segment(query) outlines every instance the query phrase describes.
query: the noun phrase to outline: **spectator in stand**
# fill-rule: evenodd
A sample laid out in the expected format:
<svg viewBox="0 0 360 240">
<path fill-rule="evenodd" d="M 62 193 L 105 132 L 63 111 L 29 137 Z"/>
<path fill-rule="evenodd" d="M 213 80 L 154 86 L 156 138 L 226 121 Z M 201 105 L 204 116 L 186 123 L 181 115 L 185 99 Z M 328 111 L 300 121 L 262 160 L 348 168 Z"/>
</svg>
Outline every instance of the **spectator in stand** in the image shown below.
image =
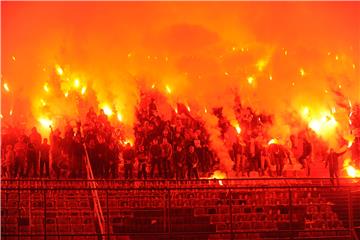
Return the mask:
<svg viewBox="0 0 360 240">
<path fill-rule="evenodd" d="M 118 178 L 118 174 L 119 156 L 119 147 L 112 141 L 109 145 L 109 154 L 110 172 L 110 177 L 114 179 L 117 178 Z"/>
<path fill-rule="evenodd" d="M 124 172 L 125 178 L 126 180 L 131 179 L 132 179 L 133 166 L 135 159 L 135 152 L 133 148 L 131 147 L 130 143 L 127 143 L 125 148 L 123 152 L 124 166 L 125 174 Z"/>
<path fill-rule="evenodd" d="M 7 178 L 11 176 L 10 174 L 10 170 L 14 162 L 15 154 L 13 150 L 13 149 L 12 145 L 7 145 L 6 147 L 6 151 L 5 156 L 2 163 L 1 168 L 2 172 L 2 177 L 7 177 Z"/>
<path fill-rule="evenodd" d="M 102 134 L 98 134 L 100 135 L 97 135 L 97 142 L 95 145 L 95 154 L 96 154 L 94 170 L 94 176 L 97 178 L 104 178 L 105 176 L 105 162 L 108 161 L 107 155 L 108 151 L 104 136 Z"/>
<path fill-rule="evenodd" d="M 34 145 L 30 142 L 28 143 L 27 152 L 27 167 L 26 176 L 29 177 L 30 177 L 30 173 L 32 169 L 33 171 L 33 177 L 37 177 L 37 172 L 38 162 L 37 164 L 38 157 L 37 150 L 36 150 Z"/>
<path fill-rule="evenodd" d="M 338 153 L 335 152 L 333 148 L 331 148 L 328 155 L 326 159 L 325 167 L 327 167 L 328 165 L 329 169 L 330 180 L 333 186 L 334 185 L 335 185 L 334 179 L 336 179 L 337 185 L 339 185 L 339 176 L 338 159 L 339 157 L 346 153 L 347 149 L 345 151 Z"/>
<path fill-rule="evenodd" d="M 46 177 L 50 178 L 49 165 L 49 158 L 50 146 L 48 143 L 48 141 L 46 137 L 45 139 L 44 137 L 43 142 L 40 147 L 40 177 L 43 177 L 44 164 L 45 166 Z"/>
<path fill-rule="evenodd" d="M 171 145 L 168 141 L 166 137 L 164 137 L 161 145 L 162 153 L 162 163 L 164 174 L 164 178 L 167 179 L 171 177 L 172 175 L 172 158 L 173 150 Z"/>
<path fill-rule="evenodd" d="M 151 166 L 150 175 L 151 178 L 154 178 L 154 173 L 155 167 L 157 167 L 158 173 L 158 175 L 159 179 L 162 175 L 161 159 L 162 151 L 161 147 L 158 143 L 158 142 L 157 138 L 154 138 L 150 147 Z"/>
<path fill-rule="evenodd" d="M 70 148 L 71 149 L 71 153 L 70 157 L 71 161 L 71 175 L 69 175 L 73 178 L 79 178 L 83 177 L 83 163 L 84 149 L 83 144 L 82 144 L 80 135 L 77 135 L 74 139 Z"/>
<path fill-rule="evenodd" d="M 63 139 L 60 137 L 61 133 L 57 128 L 55 131 L 50 134 L 51 144 L 50 150 L 52 161 L 52 167 L 56 175 L 56 178 L 59 179 L 61 175 L 62 165 L 62 160 L 63 162 L 62 155 Z"/>
<path fill-rule="evenodd" d="M 13 175 L 15 178 L 19 176 L 20 177 L 24 176 L 25 172 L 24 173 L 25 167 L 25 163 L 27 156 L 27 145 L 26 145 L 24 136 L 20 136 L 18 139 L 18 142 L 15 144 L 14 149 L 15 154 L 14 163 L 14 175 Z"/>
<path fill-rule="evenodd" d="M 187 156 L 188 174 L 188 178 L 189 180 L 192 179 L 193 175 L 196 179 L 199 179 L 198 173 L 198 169 L 199 159 L 195 151 L 195 149 L 193 145 L 190 145 L 189 147 L 189 151 Z"/>
<path fill-rule="evenodd" d="M 177 145 L 176 148 L 176 152 L 175 150 L 173 158 L 175 170 L 175 176 L 177 180 L 180 180 L 185 178 L 185 168 L 186 158 L 186 154 L 182 147 L 182 145 Z"/>
<path fill-rule="evenodd" d="M 138 165 L 138 179 L 142 179 L 143 177 L 146 181 L 147 177 L 147 164 L 149 160 L 149 156 L 145 149 L 143 145 L 140 145 L 139 148 L 137 155 Z"/>
<path fill-rule="evenodd" d="M 29 138 L 30 141 L 33 145 L 36 151 L 36 162 L 38 163 L 39 161 L 40 150 L 40 146 L 42 141 L 42 138 L 40 134 L 37 130 L 36 127 L 33 127 L 31 131 L 31 135 L 30 133 Z M 38 164 L 36 165 L 38 166 Z"/>
</svg>

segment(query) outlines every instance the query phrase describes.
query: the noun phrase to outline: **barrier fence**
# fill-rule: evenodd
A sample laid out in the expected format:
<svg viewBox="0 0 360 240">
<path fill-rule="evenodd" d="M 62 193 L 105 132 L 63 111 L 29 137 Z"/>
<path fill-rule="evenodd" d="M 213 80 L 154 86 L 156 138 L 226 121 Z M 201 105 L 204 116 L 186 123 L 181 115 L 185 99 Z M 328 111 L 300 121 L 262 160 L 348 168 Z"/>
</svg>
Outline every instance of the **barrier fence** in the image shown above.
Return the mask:
<svg viewBox="0 0 360 240">
<path fill-rule="evenodd" d="M 360 225 L 360 185 L 355 181 L 359 179 L 341 179 L 342 185 L 333 187 L 328 179 L 223 179 L 221 183 L 217 180 L 181 181 L 164 181 L 158 180 L 136 181 L 110 180 L 2 180 L 1 186 L 2 236 L 6 239 L 117 239 L 121 236 L 129 236 L 133 239 L 223 239 L 253 239 L 257 238 L 270 239 L 356 239 L 354 229 Z M 97 193 L 97 200 L 94 204 L 93 191 Z M 98 221 L 100 211 L 104 221 Z"/>
</svg>

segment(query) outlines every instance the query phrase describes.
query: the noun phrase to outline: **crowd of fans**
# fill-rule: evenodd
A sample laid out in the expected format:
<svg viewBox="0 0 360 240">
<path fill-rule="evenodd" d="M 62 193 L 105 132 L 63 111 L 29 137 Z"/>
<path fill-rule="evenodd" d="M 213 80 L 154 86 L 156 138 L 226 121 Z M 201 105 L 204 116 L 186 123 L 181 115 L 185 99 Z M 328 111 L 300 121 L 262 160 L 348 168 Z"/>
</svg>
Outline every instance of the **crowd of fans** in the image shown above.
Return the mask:
<svg viewBox="0 0 360 240">
<path fill-rule="evenodd" d="M 151 100 L 141 102 L 137 111 L 133 140 L 126 140 L 121 129 L 112 125 L 102 109 L 98 115 L 92 107 L 89 110 L 83 123 L 77 122 L 75 127 L 69 123 L 64 129 L 64 134 L 59 129 L 51 130 L 49 139 L 42 137 L 34 126 L 28 136 L 17 128 L 7 128 L 6 132 L 2 134 L 2 176 L 15 178 L 22 177 L 51 177 L 86 178 L 88 173 L 87 168 L 91 168 L 94 178 L 105 179 L 109 178 L 142 179 L 198 179 L 204 177 L 209 178 L 213 172 L 221 167 L 218 155 L 211 147 L 209 136 L 203 121 L 194 118 L 184 105 L 178 104 L 177 111 L 172 117 L 165 119 L 160 116 L 156 100 L 152 98 Z M 283 176 L 284 168 L 287 164 L 299 163 L 300 168 L 305 169 L 308 177 L 311 173 L 311 157 L 313 153 L 312 145 L 308 139 L 309 135 L 303 133 L 298 136 L 292 135 L 289 140 L 288 144 L 269 144 L 265 131 L 266 125 L 272 122 L 271 116 L 254 113 L 251 108 L 244 108 L 239 103 L 235 109 L 237 120 L 243 128 L 241 134 L 235 130 L 228 120 L 223 116 L 221 108 L 213 109 L 213 113 L 218 119 L 218 124 L 221 134 L 220 138 L 224 141 L 232 163 L 232 171 L 238 176 L 250 176 L 251 171 L 261 176 Z M 333 154 L 326 159 L 333 175 L 338 177 L 338 155 Z M 228 135 L 235 136 L 230 142 Z"/>
</svg>

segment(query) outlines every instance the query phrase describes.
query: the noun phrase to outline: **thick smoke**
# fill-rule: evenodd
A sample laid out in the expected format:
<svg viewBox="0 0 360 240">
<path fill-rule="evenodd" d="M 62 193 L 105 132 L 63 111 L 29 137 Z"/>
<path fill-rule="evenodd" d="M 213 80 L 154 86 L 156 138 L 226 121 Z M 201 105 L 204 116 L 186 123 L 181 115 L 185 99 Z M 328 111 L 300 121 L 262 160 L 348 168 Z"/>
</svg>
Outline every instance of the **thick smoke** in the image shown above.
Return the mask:
<svg viewBox="0 0 360 240">
<path fill-rule="evenodd" d="M 360 96 L 359 73 L 359 23 L 360 7 L 359 3 L 202 3 L 132 3 L 118 2 L 98 3 L 56 2 L 20 3 L 2 2 L 2 82 L 10 83 L 11 93 L 2 93 L 2 112 L 4 123 L 8 119 L 24 119 L 28 125 L 36 124 L 39 116 L 39 101 L 43 98 L 48 99 L 49 111 L 57 117 L 64 115 L 70 118 L 79 113 L 79 105 L 101 107 L 106 104 L 123 116 L 123 122 L 131 127 L 135 120 L 135 108 L 139 101 L 141 91 L 154 89 L 163 93 L 172 107 L 179 101 L 192 107 L 191 113 L 203 119 L 211 136 L 212 146 L 222 160 L 223 168 L 230 169 L 230 160 L 223 142 L 219 139 L 220 131 L 215 118 L 210 112 L 204 115 L 204 110 L 222 106 L 225 117 L 231 121 L 236 119 L 233 109 L 235 96 L 239 95 L 243 105 L 274 116 L 274 124 L 268 134 L 284 139 L 296 128 L 289 117 L 298 116 L 303 106 L 311 106 L 314 112 L 338 106 L 332 90 L 336 89 L 353 102 L 359 101 Z M 71 78 L 79 78 L 87 87 L 85 102 L 75 96 L 65 99 L 61 94 L 48 96 L 43 91 L 43 86 L 46 81 L 56 90 L 56 82 L 60 81 L 54 73 L 54 67 L 58 63 Z M 338 108 L 338 119 L 344 118 L 347 112 Z M 6 116 L 11 107 L 14 112 L 11 118 Z M 169 109 L 161 113 L 168 116 Z M 167 87 L 171 89 L 171 93 L 167 92 Z"/>
</svg>

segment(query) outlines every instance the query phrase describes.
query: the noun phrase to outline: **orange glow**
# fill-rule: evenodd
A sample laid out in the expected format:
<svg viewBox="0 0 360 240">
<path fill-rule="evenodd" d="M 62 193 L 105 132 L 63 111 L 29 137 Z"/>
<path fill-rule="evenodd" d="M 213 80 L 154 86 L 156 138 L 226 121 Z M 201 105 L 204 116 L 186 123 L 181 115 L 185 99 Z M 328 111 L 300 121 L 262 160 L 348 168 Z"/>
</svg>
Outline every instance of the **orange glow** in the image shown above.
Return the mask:
<svg viewBox="0 0 360 240">
<path fill-rule="evenodd" d="M 172 91 L 170 87 L 168 86 L 170 85 L 166 85 L 166 89 L 167 93 L 171 94 Z"/>
<path fill-rule="evenodd" d="M 117 117 L 118 121 L 122 122 L 123 121 L 123 117 L 121 113 L 117 113 Z"/>
<path fill-rule="evenodd" d="M 191 110 L 191 109 L 189 105 L 186 106 L 186 107 L 189 113 Z"/>
<path fill-rule="evenodd" d="M 38 120 L 42 127 L 46 128 L 50 128 L 48 127 L 52 126 L 53 123 L 52 120 L 49 119 L 45 117 L 40 117 Z"/>
<path fill-rule="evenodd" d="M 43 87 L 44 91 L 48 93 L 49 92 L 49 88 L 48 83 L 45 83 Z"/>
<path fill-rule="evenodd" d="M 12 56 L 12 60 L 15 61 L 16 61 L 16 60 L 15 56 Z"/>
<path fill-rule="evenodd" d="M 271 139 L 268 143 L 268 145 L 277 144 L 280 142 L 275 138 Z"/>
<path fill-rule="evenodd" d="M 46 106 L 46 103 L 44 99 L 41 99 L 40 101 L 42 105 L 42 106 Z"/>
<path fill-rule="evenodd" d="M 252 85 L 254 81 L 254 77 L 250 76 L 247 78 L 248 83 L 251 85 Z"/>
<path fill-rule="evenodd" d="M 73 84 L 74 88 L 79 88 L 80 86 L 80 80 L 77 78 L 75 79 Z"/>
<path fill-rule="evenodd" d="M 267 61 L 262 59 L 258 61 L 256 65 L 259 72 L 260 71 L 261 72 L 262 70 L 263 72 L 263 70 L 267 64 Z"/>
<path fill-rule="evenodd" d="M 303 68 L 301 68 L 300 71 L 300 75 L 303 77 L 305 74 L 305 72 Z"/>
<path fill-rule="evenodd" d="M 218 183 L 222 186 L 223 185 L 223 181 L 220 179 L 224 179 L 228 176 L 225 175 L 227 174 L 219 170 L 217 170 L 207 179 L 219 179 Z"/>
<path fill-rule="evenodd" d="M 343 167 L 346 171 L 347 175 L 352 178 L 360 178 L 360 170 L 355 168 L 356 167 L 352 166 L 352 160 L 348 158 L 344 160 Z"/>
<path fill-rule="evenodd" d="M 64 73 L 62 68 L 58 65 L 55 66 L 56 71 L 59 76 L 62 76 L 63 74 Z"/>
<path fill-rule="evenodd" d="M 9 114 L 11 117 L 13 113 L 13 109 L 11 109 L 9 113 Z"/>
<path fill-rule="evenodd" d="M 3 85 L 4 89 L 6 92 L 10 92 L 10 89 L 7 83 L 4 83 Z"/>
<path fill-rule="evenodd" d="M 67 90 L 64 94 L 65 98 L 67 98 L 69 94 L 69 92 Z"/>
<path fill-rule="evenodd" d="M 155 88 L 155 84 L 152 84 L 151 88 L 154 89 Z"/>
<path fill-rule="evenodd" d="M 81 90 L 81 94 L 84 95 L 85 95 L 87 89 L 86 86 L 83 86 Z"/>
<path fill-rule="evenodd" d="M 113 111 L 112 110 L 108 105 L 104 104 L 102 108 L 104 111 L 105 115 L 109 116 L 109 117 L 113 115 Z"/>
</svg>

